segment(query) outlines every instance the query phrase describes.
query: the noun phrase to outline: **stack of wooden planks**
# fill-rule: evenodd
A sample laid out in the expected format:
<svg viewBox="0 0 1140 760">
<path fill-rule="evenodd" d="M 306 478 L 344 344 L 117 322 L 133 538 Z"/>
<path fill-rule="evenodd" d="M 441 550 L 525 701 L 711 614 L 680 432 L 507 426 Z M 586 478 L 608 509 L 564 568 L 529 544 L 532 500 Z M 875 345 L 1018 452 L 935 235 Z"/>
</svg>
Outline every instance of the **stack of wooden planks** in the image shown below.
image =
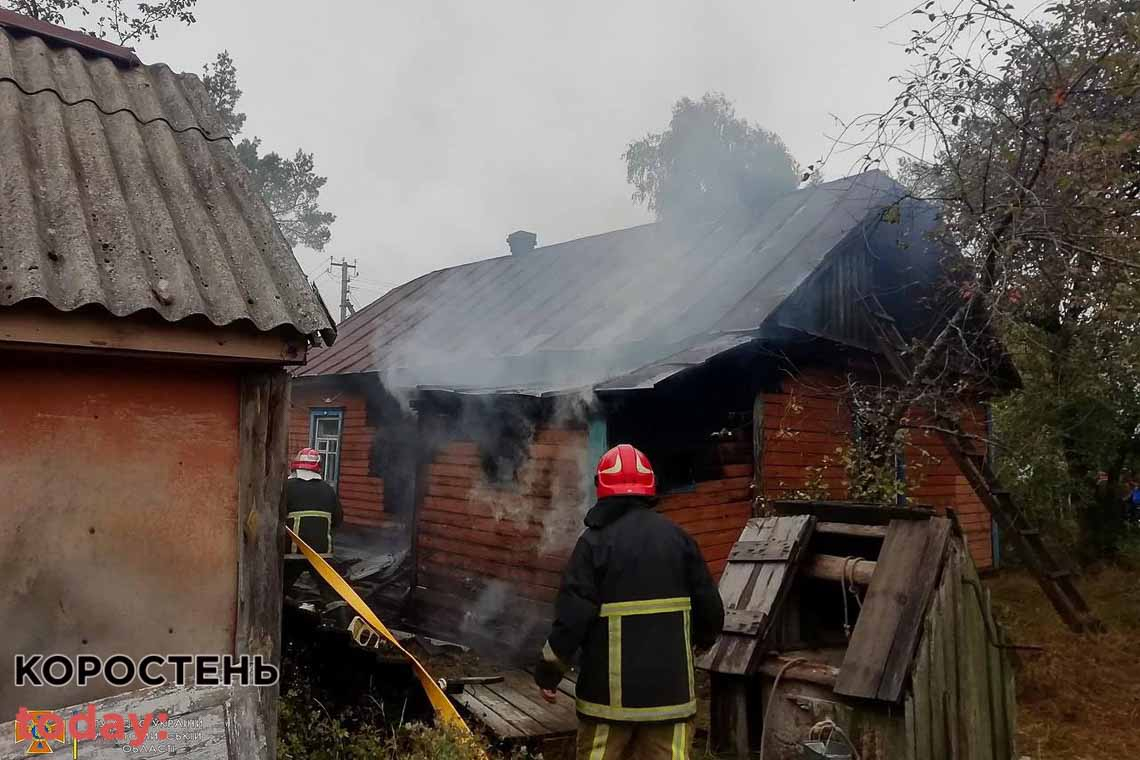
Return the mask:
<svg viewBox="0 0 1140 760">
<path fill-rule="evenodd" d="M 542 699 L 531 675 L 521 670 L 507 670 L 501 682 L 482 685 L 468 685 L 461 694 L 456 695 L 452 698 L 467 711 L 473 719 L 484 725 L 496 739 L 525 742 L 548 758 L 552 758 L 572 750 L 578 723 L 574 705 L 574 674 L 560 683 L 558 700 L 552 705 Z"/>
</svg>

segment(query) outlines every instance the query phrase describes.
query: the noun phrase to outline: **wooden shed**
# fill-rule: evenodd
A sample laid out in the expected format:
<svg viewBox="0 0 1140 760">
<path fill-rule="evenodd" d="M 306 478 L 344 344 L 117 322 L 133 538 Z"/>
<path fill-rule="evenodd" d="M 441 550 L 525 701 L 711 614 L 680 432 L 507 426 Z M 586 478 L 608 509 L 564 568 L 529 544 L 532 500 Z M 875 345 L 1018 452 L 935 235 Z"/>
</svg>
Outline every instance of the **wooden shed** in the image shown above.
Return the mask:
<svg viewBox="0 0 1140 760">
<path fill-rule="evenodd" d="M 719 586 L 726 605 L 725 629 L 715 645 L 699 659 L 698 666 L 712 674 L 711 735 L 724 755 L 745 758 L 758 749 L 771 760 L 857 756 L 865 760 L 967 758 L 1006 760 L 1015 756 L 1015 694 L 1006 638 L 996 623 L 957 518 L 936 517 L 930 509 L 802 502 L 775 504 L 777 515 L 749 520 L 733 548 Z"/>
<path fill-rule="evenodd" d="M 719 575 L 745 522 L 765 500 L 810 496 L 847 497 L 846 475 L 838 451 L 855 437 L 847 376 L 890 377 L 863 305 L 874 300 L 915 335 L 938 326 L 922 297 L 938 285 L 942 253 L 930 243 L 931 208 L 906 200 L 903 188 L 876 171 L 792 192 L 761 212 L 734 215 L 707 225 L 652 224 L 525 250 L 431 273 L 397 288 L 342 323 L 336 347 L 316 350 L 295 381 L 293 440 L 314 442 L 322 415 L 344 421 L 337 447 L 350 520 L 399 522 L 409 528 L 416 580 L 407 614 L 411 623 L 437 634 L 529 659 L 545 634 L 559 577 L 593 497 L 592 467 L 608 445 L 631 442 L 648 453 L 660 478 L 659 509 L 694 534 L 714 574 Z M 916 428 L 900 474 L 909 484 L 907 499 L 958 509 L 976 562 L 993 565 L 991 517 L 938 439 Z M 985 432 L 984 397 L 963 401 L 962 424 L 971 432 Z"/>
<path fill-rule="evenodd" d="M 0 714 L 11 720 L 18 708 L 53 709 L 95 702 L 99 711 L 164 711 L 197 727 L 183 746 L 164 745 L 194 758 L 269 758 L 275 756 L 276 688 L 113 685 L 102 679 L 60 687 L 14 687 L 14 655 L 256 654 L 275 662 L 279 654 L 281 589 L 280 496 L 286 471 L 287 365 L 303 363 L 310 345 L 335 338 L 333 325 L 244 170 L 197 77 L 138 62 L 133 52 L 89 36 L 0 10 L 0 344 L 4 368 L 0 375 L 0 573 L 5 580 L 0 595 Z M 80 742 L 79 758 L 120 757 L 125 750 L 109 741 Z M 0 757 L 23 757 L 27 747 L 6 743 Z"/>
</svg>

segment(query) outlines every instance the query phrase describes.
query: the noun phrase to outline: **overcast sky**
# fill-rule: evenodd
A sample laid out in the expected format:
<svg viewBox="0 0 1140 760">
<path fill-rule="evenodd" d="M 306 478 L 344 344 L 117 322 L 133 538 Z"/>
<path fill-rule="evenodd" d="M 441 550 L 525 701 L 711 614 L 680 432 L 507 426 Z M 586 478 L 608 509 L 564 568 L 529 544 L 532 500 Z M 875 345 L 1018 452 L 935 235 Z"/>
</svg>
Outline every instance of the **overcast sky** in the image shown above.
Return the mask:
<svg viewBox="0 0 1140 760">
<path fill-rule="evenodd" d="M 164 26 L 159 40 L 137 45 L 141 59 L 195 72 L 225 48 L 237 64 L 247 136 L 261 136 L 264 148 L 290 154 L 299 147 L 315 153 L 318 172 L 328 177 L 321 204 L 338 217 L 325 253 L 298 249 L 297 256 L 337 312 L 339 278 L 326 274 L 328 256 L 360 261 L 352 299 L 360 307 L 392 287 L 431 270 L 506 253 L 505 235 L 520 228 L 536 232 L 541 245 L 650 221 L 649 213 L 632 203 L 620 155 L 628 142 L 666 126 L 674 100 L 718 89 L 735 102 L 738 114 L 781 135 L 800 163 L 811 164 L 825 152 L 837 130 L 833 114 L 845 118 L 886 106 L 894 93 L 888 78 L 905 64 L 902 48 L 909 20 L 882 27 L 913 6 L 915 0 L 690 1 L 464 2 L 338 0 L 324 4 L 294 0 L 199 0 L 193 27 Z M 838 157 L 825 169 L 828 179 L 846 174 L 854 158 Z"/>
</svg>

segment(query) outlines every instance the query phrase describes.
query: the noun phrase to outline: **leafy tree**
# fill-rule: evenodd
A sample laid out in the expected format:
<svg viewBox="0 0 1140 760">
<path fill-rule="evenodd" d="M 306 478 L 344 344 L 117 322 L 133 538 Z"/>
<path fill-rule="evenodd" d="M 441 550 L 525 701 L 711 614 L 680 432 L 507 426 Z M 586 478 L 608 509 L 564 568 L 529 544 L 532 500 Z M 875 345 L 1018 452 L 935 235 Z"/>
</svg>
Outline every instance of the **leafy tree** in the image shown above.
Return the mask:
<svg viewBox="0 0 1140 760">
<path fill-rule="evenodd" d="M 777 135 L 737 117 L 733 105 L 723 94 L 707 93 L 698 102 L 684 97 L 674 105 L 670 124 L 663 132 L 652 134 L 629 144 L 622 156 L 627 166 L 627 179 L 634 187 L 633 199 L 648 206 L 660 219 L 677 218 L 704 220 L 715 218 L 732 209 L 762 207 L 776 197 L 795 188 L 800 179 L 799 167 Z"/>
<path fill-rule="evenodd" d="M 335 214 L 322 211 L 319 205 L 319 191 L 328 179 L 315 174 L 313 154 L 298 149 L 292 159 L 284 158 L 275 152 L 259 155 L 260 138 L 244 139 L 237 146 L 239 157 L 250 171 L 254 184 L 261 192 L 282 232 L 293 247 L 299 245 L 321 251 L 331 238 L 330 226 L 335 220 Z"/>
<path fill-rule="evenodd" d="M 245 114 L 236 111 L 238 101 L 243 93 L 238 87 L 236 67 L 228 51 L 223 51 L 217 55 L 214 63 L 205 65 L 202 81 L 221 120 L 225 131 L 232 137 L 237 135 L 242 131 L 246 118 Z"/>
<path fill-rule="evenodd" d="M 162 0 L 156 3 L 139 2 L 133 6 L 124 4 L 123 0 L 8 0 L 5 4 L 11 10 L 43 21 L 60 25 L 68 25 L 68 19 L 76 13 L 83 18 L 94 17 L 95 23 L 94 27 L 78 25 L 79 30 L 101 38 L 111 39 L 121 46 L 146 39 L 153 40 L 157 38 L 159 24 L 172 19 L 190 25 L 196 21 L 192 11 L 198 0 Z"/>
<path fill-rule="evenodd" d="M 298 149 L 291 159 L 274 152 L 261 154 L 261 138 L 242 138 L 237 145 L 238 156 L 250 172 L 254 186 L 264 197 L 276 222 L 291 246 L 302 246 L 321 251 L 331 238 L 330 227 L 336 216 L 319 208 L 319 195 L 328 178 L 316 175 L 313 154 Z M 238 88 L 236 67 L 228 51 L 221 51 L 213 63 L 204 67 L 203 83 L 226 129 L 232 138 L 236 138 L 244 126 L 246 115 L 236 110 L 242 91 Z"/>
<path fill-rule="evenodd" d="M 923 20 L 906 47 L 916 63 L 898 79 L 899 95 L 887 111 L 853 123 L 843 142 L 865 147 L 864 166 L 878 165 L 901 152 L 904 178 L 915 196 L 939 203 L 943 210 L 942 238 L 959 263 L 950 275 L 957 297 L 946 300 L 941 332 L 914 341 L 915 372 L 885 413 L 881 436 L 889 441 L 915 403 L 944 412 L 959 398 L 984 391 L 984 382 L 963 386 L 961 373 L 945 372 L 948 357 L 982 357 L 983 331 L 967 329 L 979 323 L 1002 335 L 1021 373 L 1024 388 L 997 406 L 999 462 L 1025 503 L 1051 517 L 1076 516 L 1088 559 L 1112 553 L 1120 533 L 1122 481 L 1140 462 L 1140 128 L 1140 6 L 1133 0 L 1073 0 L 1025 17 L 992 0 L 970 0 L 941 7 L 932 0 L 914 12 Z"/>
</svg>

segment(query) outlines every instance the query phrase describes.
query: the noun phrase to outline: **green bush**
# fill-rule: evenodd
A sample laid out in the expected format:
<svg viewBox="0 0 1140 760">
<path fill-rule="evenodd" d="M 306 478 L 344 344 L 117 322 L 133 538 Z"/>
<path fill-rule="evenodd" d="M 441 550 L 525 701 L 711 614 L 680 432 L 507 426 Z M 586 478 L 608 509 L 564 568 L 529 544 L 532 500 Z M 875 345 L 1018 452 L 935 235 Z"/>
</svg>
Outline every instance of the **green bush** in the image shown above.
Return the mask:
<svg viewBox="0 0 1140 760">
<path fill-rule="evenodd" d="M 396 715 L 393 725 L 385 725 L 383 713 L 342 707 L 335 718 L 306 688 L 294 687 L 286 691 L 279 702 L 278 755 L 282 760 L 477 760 L 526 760 L 531 757 L 523 747 L 506 754 L 492 751 L 482 738 L 445 728 L 432 727 L 416 722 L 405 723 Z"/>
</svg>

